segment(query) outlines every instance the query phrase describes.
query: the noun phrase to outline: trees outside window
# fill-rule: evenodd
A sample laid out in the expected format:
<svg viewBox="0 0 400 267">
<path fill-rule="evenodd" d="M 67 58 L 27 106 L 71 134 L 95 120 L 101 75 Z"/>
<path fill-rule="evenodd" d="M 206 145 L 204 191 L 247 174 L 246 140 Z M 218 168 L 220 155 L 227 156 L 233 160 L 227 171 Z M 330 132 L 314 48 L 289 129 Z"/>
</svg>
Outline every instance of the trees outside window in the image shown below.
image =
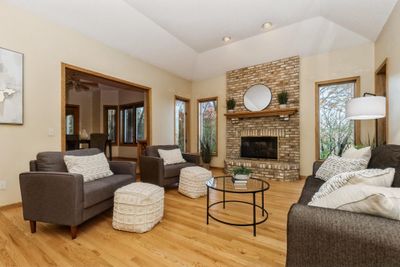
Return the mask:
<svg viewBox="0 0 400 267">
<path fill-rule="evenodd" d="M 189 129 L 188 127 L 189 123 L 189 118 L 188 114 L 189 108 L 189 101 L 190 100 L 179 97 L 175 97 L 175 117 L 174 121 L 175 123 L 174 128 L 175 144 L 178 145 L 182 152 L 187 152 L 188 150 Z"/>
<path fill-rule="evenodd" d="M 218 124 L 218 102 L 217 98 L 209 98 L 207 99 L 202 99 L 198 101 L 198 147 L 201 148 L 201 142 L 209 142 L 211 149 L 213 155 L 217 155 L 217 151 L 218 143 L 217 144 L 218 136 L 218 132 L 217 128 Z"/>
<path fill-rule="evenodd" d="M 136 103 L 124 105 L 120 105 L 121 138 L 120 145 L 136 145 L 137 140 L 141 140 L 145 138 L 144 113 L 144 106 L 143 102 L 139 102 L 141 103 Z"/>
<path fill-rule="evenodd" d="M 347 79 L 317 83 L 316 90 L 317 101 L 316 106 L 317 110 L 316 123 L 317 127 L 316 134 L 317 152 L 316 150 L 317 159 L 325 159 L 330 155 L 337 155 L 341 156 L 344 150 L 345 150 L 350 146 L 356 144 L 358 137 L 358 133 L 356 123 L 345 118 L 346 114 L 346 103 L 351 99 L 359 95 L 359 78 L 351 78 Z"/>
<path fill-rule="evenodd" d="M 118 134 L 118 129 L 117 125 L 118 119 L 118 106 L 104 106 L 104 132 L 108 134 L 108 139 L 111 140 L 112 144 L 117 144 L 118 142 L 117 138 Z"/>
</svg>

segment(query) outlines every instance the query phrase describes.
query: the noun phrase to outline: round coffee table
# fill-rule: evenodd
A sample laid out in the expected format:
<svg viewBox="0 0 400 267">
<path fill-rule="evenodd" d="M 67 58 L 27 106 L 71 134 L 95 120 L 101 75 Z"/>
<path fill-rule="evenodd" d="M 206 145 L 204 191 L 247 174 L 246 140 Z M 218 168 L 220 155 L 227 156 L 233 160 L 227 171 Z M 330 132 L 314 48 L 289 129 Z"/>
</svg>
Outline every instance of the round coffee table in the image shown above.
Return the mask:
<svg viewBox="0 0 400 267">
<path fill-rule="evenodd" d="M 235 184 L 232 176 L 221 176 L 219 177 L 215 177 L 206 182 L 207 188 L 207 224 L 209 224 L 209 217 L 221 223 L 229 225 L 238 226 L 253 226 L 253 235 L 256 236 L 256 226 L 264 222 L 268 219 L 268 213 L 264 206 L 265 191 L 269 189 L 270 185 L 265 181 L 255 178 L 249 178 L 246 184 Z M 252 223 L 234 223 L 222 220 L 218 218 L 210 213 L 210 208 L 217 205 L 222 205 L 224 210 L 227 203 L 238 203 L 252 206 L 253 212 L 253 219 Z M 238 200 L 226 200 L 226 193 L 239 194 L 253 194 L 253 201 L 249 202 Z M 214 203 L 210 203 L 210 189 L 212 190 L 219 191 L 223 193 L 223 200 Z M 260 209 L 262 212 L 262 219 L 257 221 L 256 214 L 256 209 Z M 261 194 L 261 205 L 258 205 L 256 201 L 256 196 L 257 192 Z"/>
</svg>

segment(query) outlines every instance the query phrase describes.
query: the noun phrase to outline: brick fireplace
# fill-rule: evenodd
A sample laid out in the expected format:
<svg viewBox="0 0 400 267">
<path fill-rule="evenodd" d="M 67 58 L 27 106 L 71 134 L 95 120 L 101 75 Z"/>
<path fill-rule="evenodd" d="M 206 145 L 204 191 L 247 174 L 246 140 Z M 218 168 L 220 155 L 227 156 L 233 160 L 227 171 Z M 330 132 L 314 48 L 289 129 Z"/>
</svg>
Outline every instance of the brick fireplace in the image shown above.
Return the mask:
<svg viewBox="0 0 400 267">
<path fill-rule="evenodd" d="M 227 157 L 225 161 L 225 170 L 231 172 L 234 167 L 242 165 L 251 168 L 253 172 L 252 176 L 258 178 L 262 178 L 286 181 L 295 180 L 299 178 L 300 155 L 300 138 L 299 115 L 298 112 L 288 117 L 285 120 L 278 116 L 269 116 L 240 118 L 228 117 L 226 131 L 226 151 Z M 289 94 L 288 108 L 299 108 L 299 57 L 296 56 L 267 63 L 231 71 L 227 72 L 227 99 L 233 98 L 237 101 L 235 112 L 243 112 L 247 111 L 243 103 L 243 97 L 247 89 L 254 84 L 263 84 L 270 88 L 272 93 L 272 99 L 271 103 L 266 110 L 280 109 L 277 99 L 277 94 L 285 89 Z M 260 140 L 268 140 L 268 137 L 275 137 L 277 141 L 276 159 L 272 158 L 263 158 L 262 154 L 268 154 L 271 145 L 259 144 L 260 149 L 259 153 L 242 153 L 242 140 L 252 140 L 246 137 L 267 137 Z"/>
</svg>

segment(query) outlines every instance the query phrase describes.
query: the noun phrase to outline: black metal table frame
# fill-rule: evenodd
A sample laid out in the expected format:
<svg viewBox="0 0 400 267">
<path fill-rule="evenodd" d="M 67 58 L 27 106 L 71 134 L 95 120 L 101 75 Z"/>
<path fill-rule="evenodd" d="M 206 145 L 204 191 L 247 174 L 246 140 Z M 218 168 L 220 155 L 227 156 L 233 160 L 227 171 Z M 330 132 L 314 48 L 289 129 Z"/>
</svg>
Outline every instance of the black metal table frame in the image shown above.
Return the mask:
<svg viewBox="0 0 400 267">
<path fill-rule="evenodd" d="M 264 202 L 265 198 L 265 193 L 269 188 L 269 184 L 260 179 L 254 178 L 250 178 L 261 181 L 262 187 L 260 190 L 253 191 L 247 192 L 249 191 L 233 191 L 225 190 L 225 180 L 230 176 L 224 176 L 220 177 L 216 177 L 212 179 L 224 178 L 223 189 L 219 189 L 211 187 L 207 184 L 207 226 L 209 223 L 209 219 L 210 217 L 216 221 L 225 224 L 235 226 L 253 226 L 253 235 L 256 236 L 256 226 L 264 222 L 268 219 L 268 212 L 265 208 Z M 253 223 L 233 223 L 222 220 L 217 218 L 210 213 L 210 208 L 216 205 L 222 204 L 224 210 L 226 206 L 225 203 L 239 203 L 253 206 Z M 236 200 L 226 200 L 226 193 L 241 194 L 253 194 L 253 201 L 251 202 Z M 213 190 L 223 192 L 223 200 L 215 202 L 210 205 L 210 193 L 209 195 L 210 188 Z M 257 222 L 256 213 L 256 208 L 261 209 L 262 211 L 262 215 L 263 219 Z M 256 194 L 261 192 L 261 202 L 262 202 L 261 206 L 256 203 Z M 268 186 L 264 187 L 265 183 Z"/>
</svg>

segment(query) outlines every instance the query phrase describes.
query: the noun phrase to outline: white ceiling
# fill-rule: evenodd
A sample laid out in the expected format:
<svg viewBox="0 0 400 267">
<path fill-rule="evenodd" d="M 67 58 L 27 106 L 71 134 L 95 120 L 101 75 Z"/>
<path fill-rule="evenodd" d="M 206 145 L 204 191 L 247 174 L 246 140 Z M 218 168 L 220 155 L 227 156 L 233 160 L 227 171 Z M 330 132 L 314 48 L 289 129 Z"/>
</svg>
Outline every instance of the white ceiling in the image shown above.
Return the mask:
<svg viewBox="0 0 400 267">
<path fill-rule="evenodd" d="M 224 73 L 225 71 L 292 55 L 310 55 L 368 42 L 375 41 L 392 10 L 398 0 L 241 0 L 61 0 L 9 0 L 7 1 L 80 32 L 99 41 L 128 53 L 135 57 L 167 70 L 187 79 L 203 79 Z M 260 25 L 269 20 L 274 24 L 272 29 L 263 32 Z M 232 36 L 232 42 L 225 44 L 221 41 L 223 36 Z"/>
</svg>

